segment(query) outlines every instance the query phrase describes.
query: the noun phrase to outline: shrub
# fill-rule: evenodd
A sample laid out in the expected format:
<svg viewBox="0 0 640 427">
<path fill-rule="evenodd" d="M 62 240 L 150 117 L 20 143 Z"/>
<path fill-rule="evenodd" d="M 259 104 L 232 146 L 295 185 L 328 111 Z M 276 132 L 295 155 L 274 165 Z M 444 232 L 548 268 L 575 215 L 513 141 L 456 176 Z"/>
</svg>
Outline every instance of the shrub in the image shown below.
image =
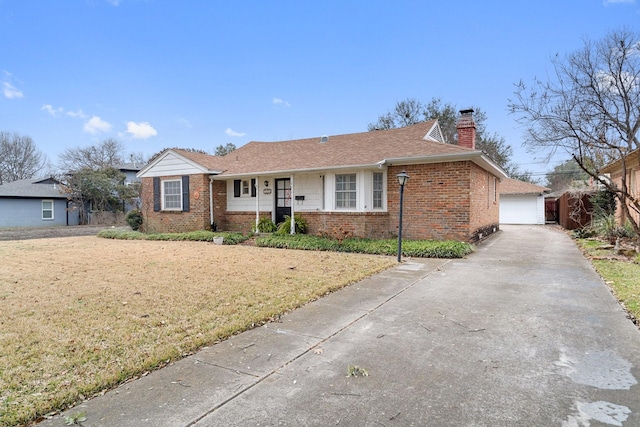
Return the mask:
<svg viewBox="0 0 640 427">
<path fill-rule="evenodd" d="M 271 219 L 272 218 L 265 217 L 261 217 L 258 222 L 257 227 L 254 224 L 252 231 L 256 232 L 255 231 L 263 233 L 269 233 L 277 231 L 277 227 Z"/>
<path fill-rule="evenodd" d="M 143 217 L 141 211 L 136 209 L 137 210 L 132 210 L 128 212 L 125 219 L 127 223 L 131 228 L 132 230 L 137 231 L 140 229 L 143 223 Z"/>
<path fill-rule="evenodd" d="M 234 245 L 247 240 L 249 236 L 246 236 L 240 233 L 226 232 L 215 232 L 201 230 L 183 233 L 143 233 L 136 231 L 126 231 L 107 229 L 99 232 L 98 237 L 114 239 L 129 240 L 145 240 L 168 241 L 197 241 L 212 242 L 214 237 L 224 237 L 223 245 Z"/>
<path fill-rule="evenodd" d="M 599 215 L 594 219 L 591 227 L 595 233 L 612 243 L 614 243 L 617 238 L 630 237 L 634 237 L 634 232 L 631 225 L 627 222 L 624 226 L 619 225 L 614 214 L 610 214 L 606 215 Z"/>
<path fill-rule="evenodd" d="M 307 224 L 305 219 L 299 216 L 295 215 L 294 217 L 295 227 L 295 234 L 305 234 L 307 230 Z M 281 234 L 289 234 L 291 227 L 291 216 L 285 216 L 285 220 L 282 223 L 278 224 L 276 233 Z"/>
<path fill-rule="evenodd" d="M 397 254 L 397 240 L 393 239 L 374 240 L 355 238 L 346 239 L 342 241 L 323 237 L 303 235 L 285 235 L 276 234 L 256 239 L 256 245 L 262 247 L 307 250 L 330 251 L 385 255 L 391 256 Z M 403 254 L 406 256 L 426 258 L 461 258 L 473 252 L 473 246 L 467 243 L 454 241 L 403 241 Z"/>
</svg>

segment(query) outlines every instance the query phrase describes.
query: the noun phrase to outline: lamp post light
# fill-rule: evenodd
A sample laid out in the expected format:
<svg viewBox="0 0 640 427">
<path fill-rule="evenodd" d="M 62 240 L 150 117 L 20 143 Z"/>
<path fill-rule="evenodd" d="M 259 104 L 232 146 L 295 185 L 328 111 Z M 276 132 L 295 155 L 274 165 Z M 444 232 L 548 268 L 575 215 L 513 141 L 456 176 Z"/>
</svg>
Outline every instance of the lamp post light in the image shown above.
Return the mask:
<svg viewBox="0 0 640 427">
<path fill-rule="evenodd" d="M 399 219 L 398 246 L 397 259 L 398 262 L 401 262 L 402 246 L 402 231 L 403 209 L 403 199 L 404 187 L 407 183 L 409 179 L 409 175 L 404 171 L 397 175 L 398 181 L 400 185 L 400 196 Z"/>
</svg>

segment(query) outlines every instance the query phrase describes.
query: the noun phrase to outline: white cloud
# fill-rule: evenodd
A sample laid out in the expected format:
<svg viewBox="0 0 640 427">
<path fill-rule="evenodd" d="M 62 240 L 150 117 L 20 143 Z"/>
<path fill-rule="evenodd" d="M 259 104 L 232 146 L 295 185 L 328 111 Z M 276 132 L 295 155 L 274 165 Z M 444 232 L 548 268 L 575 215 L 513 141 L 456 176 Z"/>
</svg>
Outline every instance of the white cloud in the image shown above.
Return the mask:
<svg viewBox="0 0 640 427">
<path fill-rule="evenodd" d="M 4 80 L 2 83 L 2 92 L 5 97 L 11 99 L 23 98 L 23 93 L 11 83 L 12 78 L 12 74 L 5 70 L 3 70 L 4 76 Z"/>
<path fill-rule="evenodd" d="M 100 132 L 106 132 L 112 129 L 112 125 L 107 122 L 102 120 L 99 116 L 94 116 L 84 124 L 83 130 L 88 133 L 94 134 Z"/>
<path fill-rule="evenodd" d="M 21 98 L 23 97 L 23 93 L 9 82 L 3 82 L 3 93 L 6 98 L 11 99 Z"/>
<path fill-rule="evenodd" d="M 113 6 L 117 7 L 118 6 L 119 6 L 121 0 L 107 0 L 107 2 Z"/>
<path fill-rule="evenodd" d="M 131 134 L 132 137 L 136 139 L 146 139 L 157 135 L 157 131 L 147 122 L 143 122 L 137 123 L 131 121 L 127 123 L 127 133 Z"/>
<path fill-rule="evenodd" d="M 52 116 L 56 117 L 57 116 L 63 112 L 63 109 L 61 108 L 55 108 L 51 105 L 50 104 L 46 104 L 41 107 L 41 110 L 45 110 L 47 112 Z"/>
<path fill-rule="evenodd" d="M 272 100 L 272 103 L 276 105 L 283 105 L 287 107 L 289 107 L 291 106 L 289 102 L 284 100 L 283 99 L 274 97 Z"/>
<path fill-rule="evenodd" d="M 615 4 L 619 4 L 624 3 L 631 4 L 635 3 L 636 0 L 604 0 L 603 3 L 604 5 Z"/>
<path fill-rule="evenodd" d="M 246 135 L 246 133 L 240 133 L 235 131 L 230 128 L 226 128 L 225 132 L 228 136 L 235 137 L 241 137 Z"/>
<path fill-rule="evenodd" d="M 55 117 L 59 117 L 61 115 L 65 115 L 74 118 L 79 118 L 83 119 L 89 117 L 80 109 L 76 111 L 67 111 L 62 107 L 58 107 L 56 108 L 49 104 L 44 104 L 40 109 L 48 112 L 51 116 Z"/>
<path fill-rule="evenodd" d="M 69 111 L 65 112 L 66 115 L 75 118 L 87 118 L 87 117 L 81 109 L 78 110 L 74 112 L 73 111 Z"/>
</svg>

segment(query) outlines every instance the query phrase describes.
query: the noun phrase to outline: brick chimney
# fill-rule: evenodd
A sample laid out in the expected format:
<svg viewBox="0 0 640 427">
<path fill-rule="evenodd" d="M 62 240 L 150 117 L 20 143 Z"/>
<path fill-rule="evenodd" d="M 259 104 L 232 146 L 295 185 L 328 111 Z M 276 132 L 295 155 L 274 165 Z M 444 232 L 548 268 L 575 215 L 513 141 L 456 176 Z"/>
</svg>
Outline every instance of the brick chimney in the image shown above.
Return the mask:
<svg viewBox="0 0 640 427">
<path fill-rule="evenodd" d="M 473 118 L 474 109 L 467 109 L 465 110 L 460 110 L 461 115 L 459 119 L 456 124 L 458 144 L 459 146 L 468 148 L 475 149 L 476 126 L 475 122 Z"/>
</svg>

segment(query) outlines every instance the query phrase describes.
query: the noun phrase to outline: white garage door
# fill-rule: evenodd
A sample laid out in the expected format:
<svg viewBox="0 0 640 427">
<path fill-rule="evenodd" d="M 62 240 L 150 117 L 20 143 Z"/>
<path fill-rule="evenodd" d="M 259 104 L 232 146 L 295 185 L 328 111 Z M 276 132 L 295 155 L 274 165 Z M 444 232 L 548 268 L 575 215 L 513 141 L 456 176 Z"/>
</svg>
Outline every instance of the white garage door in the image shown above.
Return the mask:
<svg viewBox="0 0 640 427">
<path fill-rule="evenodd" d="M 542 196 L 530 195 L 500 195 L 500 223 L 505 224 L 544 224 L 544 199 Z"/>
</svg>

